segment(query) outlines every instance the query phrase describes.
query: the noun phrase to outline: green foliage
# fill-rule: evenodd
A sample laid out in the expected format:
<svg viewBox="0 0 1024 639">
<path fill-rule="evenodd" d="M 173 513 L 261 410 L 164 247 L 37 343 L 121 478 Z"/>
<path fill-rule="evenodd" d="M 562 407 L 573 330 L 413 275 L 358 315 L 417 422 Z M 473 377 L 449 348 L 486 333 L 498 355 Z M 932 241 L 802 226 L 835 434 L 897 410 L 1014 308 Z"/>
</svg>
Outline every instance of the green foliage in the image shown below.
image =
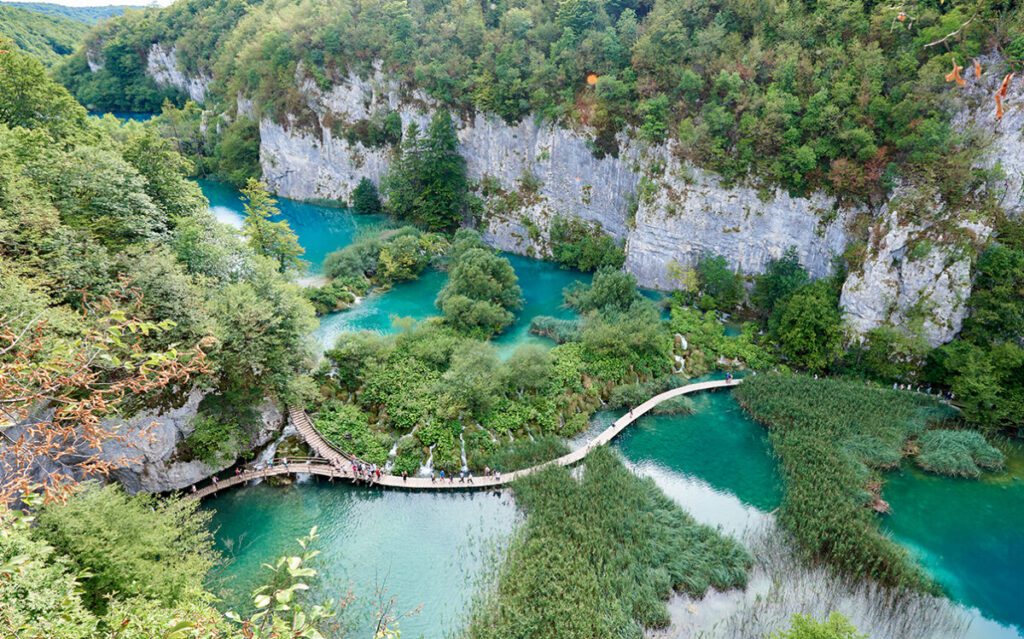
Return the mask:
<svg viewBox="0 0 1024 639">
<path fill-rule="evenodd" d="M 493 470 L 508 472 L 530 467 L 540 463 L 560 457 L 571 452 L 562 438 L 552 435 L 542 435 L 533 439 L 521 439 L 500 447 L 476 462 L 478 468 L 488 467 Z"/>
<path fill-rule="evenodd" d="M 595 274 L 590 285 L 576 282 L 564 291 L 565 303 L 581 313 L 593 311 L 609 312 L 626 311 L 636 303 L 642 299 L 637 288 L 636 279 L 632 274 L 609 267 L 601 267 Z"/>
<path fill-rule="evenodd" d="M 382 206 L 377 187 L 372 181 L 365 177 L 360 180 L 352 195 L 352 208 L 356 213 L 370 215 L 382 213 Z"/>
<path fill-rule="evenodd" d="M 743 299 L 743 288 L 741 276 L 730 268 L 726 259 L 719 255 L 705 255 L 698 262 L 695 268 L 697 274 L 699 290 L 701 294 L 700 307 L 704 310 L 712 310 L 731 311 L 737 307 Z"/>
<path fill-rule="evenodd" d="M 771 634 L 770 639 L 869 639 L 867 635 L 859 633 L 855 627 L 841 614 L 833 611 L 826 620 L 819 622 L 807 615 L 797 614 L 792 617 L 791 627 L 787 630 Z"/>
<path fill-rule="evenodd" d="M 756 309 L 766 316 L 770 315 L 778 303 L 808 283 L 810 278 L 808 273 L 800 262 L 796 247 L 791 247 L 786 250 L 781 258 L 769 260 L 764 273 L 756 278 L 751 297 L 751 301 Z"/>
<path fill-rule="evenodd" d="M 390 438 L 385 434 L 371 431 L 367 415 L 354 405 L 337 402 L 333 402 L 324 406 L 314 419 L 318 431 L 330 442 L 365 461 L 382 465 L 386 462 L 391 442 Z"/>
<path fill-rule="evenodd" d="M 459 225 L 466 209 L 468 186 L 465 161 L 458 152 L 458 142 L 451 116 L 447 111 L 439 110 L 434 115 L 425 133 L 421 135 L 413 124 L 407 131 L 398 157 L 392 164 L 382 186 L 388 201 L 388 210 L 397 217 L 409 220 L 431 231 L 450 230 Z"/>
<path fill-rule="evenodd" d="M 970 146 L 949 125 L 955 93 L 942 80 L 954 58 L 962 63 L 995 46 L 1011 55 L 1020 50 L 1020 5 L 986 0 L 917 3 L 906 9 L 882 3 L 805 2 L 752 4 L 745 0 L 632 2 L 577 0 L 556 5 L 454 2 L 412 7 L 383 3 L 370 6 L 350 0 L 316 4 L 296 1 L 262 3 L 186 0 L 159 11 L 131 12 L 104 25 L 89 38 L 90 51 L 106 63 L 99 73 L 89 73 L 83 50 L 66 64 L 61 75 L 85 103 L 144 104 L 153 90 L 143 72 L 150 43 L 175 48 L 183 71 L 192 76 L 212 73 L 215 79 L 208 101 L 232 105 L 239 94 L 253 99 L 257 115 L 320 133 L 321 123 L 295 85 L 298 73 L 325 90 L 354 74 L 366 78 L 378 66 L 456 113 L 490 112 L 513 124 L 529 115 L 592 127 L 596 155 L 618 153 L 617 133 L 630 125 L 652 143 L 676 136 L 678 154 L 732 180 L 747 178 L 802 194 L 823 187 L 845 198 L 871 202 L 890 188 L 897 173 L 909 177 L 954 170 Z M 388 115 L 382 109 L 340 131 L 361 142 L 380 143 Z M 923 46 L 954 31 L 958 34 L 936 47 Z M 914 17 L 903 24 L 894 20 L 901 9 Z M 595 87 L 586 83 L 589 72 L 599 76 Z"/>
<path fill-rule="evenodd" d="M 210 513 L 198 510 L 199 502 L 186 500 L 158 501 L 155 497 L 141 494 L 130 498 L 117 486 L 87 486 L 66 503 L 49 504 L 39 512 L 34 536 L 68 557 L 76 569 L 88 574 L 82 578 L 83 601 L 93 612 L 105 613 L 110 595 L 140 596 L 170 606 L 185 602 L 194 597 L 208 598 L 203 589 L 203 579 L 215 560 L 209 526 Z"/>
<path fill-rule="evenodd" d="M 527 518 L 511 545 L 494 590 L 472 616 L 467 635 L 471 639 L 534 637 L 539 633 L 554 638 L 642 637 L 644 627 L 665 627 L 670 621 L 664 602 L 674 589 L 699 597 L 710 587 L 725 589 L 744 585 L 750 558 L 738 543 L 708 527 L 699 524 L 662 493 L 651 480 L 636 477 L 605 447 L 589 454 L 581 481 L 572 478 L 568 469 L 555 467 L 515 482 L 516 499 L 527 513 Z"/>
<path fill-rule="evenodd" d="M 840 379 L 817 379 L 796 375 L 759 375 L 747 378 L 733 393 L 754 418 L 768 426 L 773 447 L 780 459 L 786 487 L 779 519 L 808 553 L 828 561 L 840 571 L 853 576 L 868 576 L 892 587 L 933 588 L 921 569 L 913 563 L 907 552 L 879 531 L 876 518 L 867 506 L 876 498 L 867 491 L 872 478 L 871 466 L 890 466 L 902 457 L 906 441 L 922 435 L 930 421 L 951 416 L 951 410 L 927 395 L 897 391 Z"/>
<path fill-rule="evenodd" d="M 687 339 L 688 351 L 684 353 L 686 361 L 686 369 L 690 375 L 701 375 L 713 369 L 721 358 L 736 361 L 752 369 L 763 370 L 775 365 L 775 358 L 768 349 L 758 343 L 755 324 L 745 324 L 740 335 L 730 336 L 725 335 L 725 327 L 713 311 L 702 312 L 696 309 L 684 306 L 674 301 L 671 310 L 670 329 L 673 334 L 683 335 Z"/>
<path fill-rule="evenodd" d="M 620 269 L 625 261 L 625 253 L 612 237 L 603 232 L 600 224 L 587 222 L 575 217 L 566 217 L 558 215 L 550 222 L 549 233 L 553 260 L 564 266 L 584 271 L 593 271 L 605 267 Z"/>
<path fill-rule="evenodd" d="M 974 431 L 937 429 L 925 432 L 919 439 L 920 450 L 914 460 L 923 469 L 940 474 L 969 477 L 979 477 L 983 470 L 999 470 L 1003 468 L 1004 458 L 1001 452 L 987 443 L 983 435 Z"/>
<path fill-rule="evenodd" d="M 776 304 L 775 310 L 769 320 L 770 333 L 785 360 L 801 368 L 812 371 L 823 371 L 837 361 L 843 352 L 844 331 L 842 315 L 838 307 L 838 297 L 831 283 L 826 280 L 820 280 L 803 287 Z"/>
<path fill-rule="evenodd" d="M 300 268 L 303 264 L 300 258 L 305 250 L 299 245 L 297 236 L 286 221 L 273 222 L 270 218 L 281 213 L 276 207 L 276 200 L 271 197 L 264 184 L 254 179 L 250 178 L 241 192 L 244 203 L 245 217 L 243 221 L 243 233 L 256 254 L 272 259 L 278 263 L 280 272 Z"/>
<path fill-rule="evenodd" d="M 259 149 L 260 143 L 258 122 L 241 116 L 226 125 L 214 142 L 212 157 L 209 161 L 210 169 L 209 173 L 239 188 L 245 187 L 251 180 L 258 179 L 262 173 L 259 162 Z"/>
<path fill-rule="evenodd" d="M 90 27 L 85 23 L 56 15 L 46 15 L 24 7 L 3 4 L 0 8 L 0 36 L 10 39 L 16 47 L 34 56 L 49 67 L 57 64 L 63 57 L 72 54 L 82 40 Z"/>
<path fill-rule="evenodd" d="M 313 306 L 318 316 L 348 309 L 355 300 L 356 296 L 352 286 L 348 286 L 339 280 L 334 280 L 320 287 L 308 287 L 304 289 L 304 294 Z"/>
<path fill-rule="evenodd" d="M 675 375 L 671 375 L 644 382 L 639 382 L 615 386 L 611 391 L 608 398 L 606 408 L 611 409 L 627 408 L 639 405 L 652 397 L 668 390 L 686 384 L 686 379 Z"/>
<path fill-rule="evenodd" d="M 887 325 L 882 325 L 865 333 L 862 342 L 851 347 L 846 356 L 846 365 L 851 372 L 857 372 L 869 378 L 882 381 L 917 382 L 931 347 L 923 337 L 915 335 L 908 335 L 907 331 Z"/>
<path fill-rule="evenodd" d="M 86 112 L 64 89 L 50 81 L 42 64 L 32 56 L 13 51 L 0 56 L 0 122 L 11 128 L 19 127 L 44 130 L 59 141 L 86 129 Z M 0 47 L 6 48 L 10 46 L 5 38 L 0 38 Z"/>
<path fill-rule="evenodd" d="M 106 19 L 122 15 L 130 5 L 122 5 L 79 7 L 43 2 L 18 2 L 15 6 L 37 13 L 49 16 L 66 18 L 89 25 L 95 24 Z M 9 5 L 12 3 L 4 2 L 0 4 Z"/>
<path fill-rule="evenodd" d="M 199 415 L 193 419 L 192 426 L 194 430 L 184 440 L 183 445 L 191 458 L 200 460 L 208 465 L 216 467 L 229 463 L 238 457 L 246 443 L 243 438 L 242 430 L 238 424 L 220 420 L 213 416 L 207 415 Z"/>
<path fill-rule="evenodd" d="M 437 297 L 436 304 L 443 314 L 447 323 L 461 331 L 484 337 L 499 333 L 514 321 L 513 312 L 522 306 L 522 291 L 518 284 L 518 279 L 508 259 L 500 256 L 490 249 L 472 248 L 453 256 L 453 262 L 450 267 L 448 281 Z"/>
</svg>

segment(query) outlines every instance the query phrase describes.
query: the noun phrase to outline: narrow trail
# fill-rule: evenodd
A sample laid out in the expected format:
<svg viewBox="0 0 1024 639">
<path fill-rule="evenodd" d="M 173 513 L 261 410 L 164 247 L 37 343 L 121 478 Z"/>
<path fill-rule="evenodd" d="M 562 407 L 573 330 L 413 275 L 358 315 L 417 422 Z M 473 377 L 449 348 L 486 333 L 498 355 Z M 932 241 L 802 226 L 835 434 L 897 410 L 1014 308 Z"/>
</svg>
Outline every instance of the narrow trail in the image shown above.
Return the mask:
<svg viewBox="0 0 1024 639">
<path fill-rule="evenodd" d="M 653 396 L 621 417 L 582 447 L 556 459 L 531 467 L 504 474 L 499 478 L 477 476 L 463 481 L 446 479 L 445 480 L 416 477 L 403 478 L 395 475 L 385 475 L 370 483 L 374 485 L 413 490 L 436 491 L 497 488 L 552 465 L 571 466 L 583 460 L 591 450 L 610 442 L 627 427 L 662 402 L 675 397 L 703 391 L 737 386 L 741 379 L 708 381 L 684 385 Z M 283 464 L 279 462 L 265 468 L 249 470 L 209 484 L 185 496 L 200 499 L 225 489 L 257 479 L 288 474 L 308 474 L 357 481 L 351 465 L 359 460 L 330 443 L 318 432 L 308 414 L 301 409 L 291 408 L 289 414 L 300 435 L 315 454 L 317 458 Z"/>
</svg>

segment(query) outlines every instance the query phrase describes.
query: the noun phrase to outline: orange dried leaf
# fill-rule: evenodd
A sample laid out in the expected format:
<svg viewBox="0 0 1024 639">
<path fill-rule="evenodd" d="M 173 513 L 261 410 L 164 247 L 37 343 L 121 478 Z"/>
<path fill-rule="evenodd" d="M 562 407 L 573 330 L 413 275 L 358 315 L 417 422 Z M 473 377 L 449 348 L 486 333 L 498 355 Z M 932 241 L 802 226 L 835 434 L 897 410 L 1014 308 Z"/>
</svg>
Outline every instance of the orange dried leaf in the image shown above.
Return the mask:
<svg viewBox="0 0 1024 639">
<path fill-rule="evenodd" d="M 977 58 L 974 61 L 974 70 L 976 78 L 980 78 L 982 74 L 981 64 Z"/>
<path fill-rule="evenodd" d="M 1000 98 L 1005 98 L 1007 94 L 1008 88 L 1011 81 L 1014 76 L 1014 73 L 1008 73 L 1004 78 L 997 93 Z"/>
<path fill-rule="evenodd" d="M 957 64 L 955 60 L 953 62 L 953 68 L 951 72 L 944 77 L 947 82 L 955 82 L 961 87 L 965 86 L 965 82 L 959 72 L 964 68 Z"/>
<path fill-rule="evenodd" d="M 995 95 L 996 109 L 996 117 L 997 121 L 1002 119 L 1004 112 L 1001 95 L 997 92 Z"/>
</svg>

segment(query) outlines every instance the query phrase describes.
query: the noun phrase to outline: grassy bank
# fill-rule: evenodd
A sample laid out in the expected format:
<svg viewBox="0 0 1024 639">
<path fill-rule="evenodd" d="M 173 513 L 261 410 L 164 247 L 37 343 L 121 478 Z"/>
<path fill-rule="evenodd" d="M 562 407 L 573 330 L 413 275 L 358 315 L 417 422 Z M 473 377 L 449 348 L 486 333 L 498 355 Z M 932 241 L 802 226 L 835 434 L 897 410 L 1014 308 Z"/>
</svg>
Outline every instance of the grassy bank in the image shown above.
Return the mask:
<svg viewBox="0 0 1024 639">
<path fill-rule="evenodd" d="M 757 419 L 767 425 L 785 477 L 786 491 L 780 511 L 780 523 L 792 532 L 802 547 L 851 576 L 874 578 L 884 585 L 930 590 L 935 587 L 901 547 L 879 532 L 875 515 L 868 506 L 878 498 L 879 471 L 899 464 L 904 455 L 916 449 L 916 443 L 930 426 L 951 418 L 952 410 L 927 395 L 870 386 L 859 382 L 794 375 L 763 375 L 750 378 L 734 391 L 739 402 Z M 934 455 L 937 442 L 927 435 L 928 449 Z"/>
<path fill-rule="evenodd" d="M 651 480 L 635 477 L 608 448 L 599 448 L 587 458 L 582 478 L 577 481 L 568 469 L 556 467 L 520 480 L 514 485 L 517 501 L 527 512 L 527 520 L 510 547 L 506 562 L 499 573 L 496 586 L 476 608 L 466 635 L 472 639 L 510 639 L 531 637 L 600 639 L 604 638 L 641 637 L 644 627 L 664 627 L 670 622 L 664 602 L 673 589 L 700 596 L 711 586 L 721 589 L 743 586 L 751 559 L 740 544 L 697 522 L 662 493 Z"/>
</svg>

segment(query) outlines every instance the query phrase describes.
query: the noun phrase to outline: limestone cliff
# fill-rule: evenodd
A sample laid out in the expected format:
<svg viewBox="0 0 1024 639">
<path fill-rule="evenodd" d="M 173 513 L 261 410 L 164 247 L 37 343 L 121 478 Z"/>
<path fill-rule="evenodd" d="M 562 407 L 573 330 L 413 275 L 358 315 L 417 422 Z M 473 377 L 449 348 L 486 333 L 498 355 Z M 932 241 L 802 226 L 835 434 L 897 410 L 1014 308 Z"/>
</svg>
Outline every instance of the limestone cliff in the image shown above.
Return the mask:
<svg viewBox="0 0 1024 639">
<path fill-rule="evenodd" d="M 185 93 L 195 102 L 202 103 L 205 99 L 208 88 L 212 78 L 205 75 L 189 76 L 182 72 L 179 66 L 175 48 L 155 43 L 150 48 L 147 54 L 147 74 L 152 77 L 156 84 L 161 87 L 174 87 Z"/>
<path fill-rule="evenodd" d="M 218 467 L 211 466 L 199 460 L 183 461 L 178 458 L 179 445 L 194 431 L 193 421 L 204 393 L 195 389 L 182 407 L 161 412 L 157 411 L 146 412 L 113 423 L 112 427 L 121 437 L 106 444 L 103 451 L 103 457 L 122 465 L 113 475 L 130 492 L 162 492 L 183 489 L 232 465 L 232 461 Z M 269 443 L 283 427 L 286 419 L 280 408 L 272 401 L 266 401 L 256 409 L 260 420 L 249 441 L 249 449 L 256 449 Z"/>
</svg>

